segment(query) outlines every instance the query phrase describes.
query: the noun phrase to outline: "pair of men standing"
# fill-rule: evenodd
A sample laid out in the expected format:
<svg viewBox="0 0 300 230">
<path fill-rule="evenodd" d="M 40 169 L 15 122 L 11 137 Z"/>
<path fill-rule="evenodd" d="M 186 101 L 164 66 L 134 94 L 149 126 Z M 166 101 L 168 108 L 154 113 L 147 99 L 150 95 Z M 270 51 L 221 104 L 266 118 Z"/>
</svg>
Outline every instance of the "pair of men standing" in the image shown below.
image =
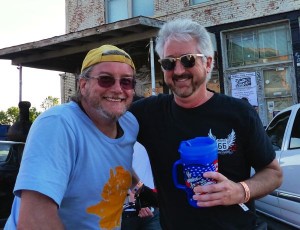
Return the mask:
<svg viewBox="0 0 300 230">
<path fill-rule="evenodd" d="M 11 216 L 5 229 L 18 224 L 26 229 L 37 229 L 41 223 L 52 229 L 59 229 L 64 227 L 68 229 L 117 229 L 120 223 L 122 205 L 130 184 L 130 153 L 136 137 L 146 148 L 149 156 L 158 193 L 162 229 L 252 229 L 257 227 L 254 200 L 271 192 L 281 184 L 282 172 L 275 158 L 275 153 L 255 110 L 241 100 L 212 92 L 206 88 L 213 66 L 213 49 L 209 35 L 205 29 L 197 23 L 190 20 L 179 19 L 167 23 L 161 28 L 156 41 L 156 48 L 164 74 L 164 81 L 174 94 L 154 96 L 135 102 L 130 109 L 130 113 L 125 111 L 129 106 L 133 97 L 135 67 L 129 55 L 115 47 L 103 50 L 101 47 L 90 52 L 83 63 L 82 72 L 79 79 L 79 92 L 77 100 L 47 111 L 37 119 L 30 132 L 25 149 L 24 157 L 15 189 L 16 198 Z M 225 148 L 219 149 L 219 172 L 208 172 L 203 175 L 213 179 L 218 183 L 213 185 L 197 186 L 194 190 L 198 208 L 190 207 L 184 193 L 176 189 L 172 181 L 172 165 L 179 157 L 178 148 L 181 141 L 208 135 L 213 136 L 217 142 L 230 137 L 231 142 Z M 96 186 L 92 186 L 84 180 L 91 175 Z M 245 211 L 240 208 L 239 203 L 246 203 L 249 209 Z M 256 169 L 256 174 L 250 178 L 250 167 Z M 42 138 L 42 143 L 36 143 L 36 137 Z M 45 142 L 50 149 L 45 151 Z"/>
</svg>

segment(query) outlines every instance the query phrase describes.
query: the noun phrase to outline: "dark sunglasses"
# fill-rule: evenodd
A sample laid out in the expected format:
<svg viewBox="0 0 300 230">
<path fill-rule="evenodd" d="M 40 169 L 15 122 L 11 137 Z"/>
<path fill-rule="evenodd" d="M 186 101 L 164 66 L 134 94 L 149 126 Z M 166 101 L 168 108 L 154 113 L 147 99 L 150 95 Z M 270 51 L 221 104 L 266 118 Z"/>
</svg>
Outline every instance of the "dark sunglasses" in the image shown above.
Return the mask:
<svg viewBox="0 0 300 230">
<path fill-rule="evenodd" d="M 161 65 L 163 69 L 169 71 L 174 70 L 174 69 L 176 65 L 176 61 L 179 60 L 180 60 L 181 64 L 186 68 L 190 68 L 194 66 L 195 65 L 195 61 L 197 57 L 205 57 L 205 55 L 203 54 L 185 54 L 187 55 L 183 55 L 177 58 L 174 58 L 172 57 L 160 59 L 158 60 Z"/>
<path fill-rule="evenodd" d="M 117 79 L 111 76 L 100 76 L 96 77 L 90 77 L 88 78 L 93 78 L 98 80 L 98 85 L 104 88 L 108 88 L 112 87 L 115 83 Z M 122 89 L 126 90 L 130 90 L 134 89 L 136 82 L 134 78 L 129 77 L 119 78 L 119 83 Z"/>
</svg>

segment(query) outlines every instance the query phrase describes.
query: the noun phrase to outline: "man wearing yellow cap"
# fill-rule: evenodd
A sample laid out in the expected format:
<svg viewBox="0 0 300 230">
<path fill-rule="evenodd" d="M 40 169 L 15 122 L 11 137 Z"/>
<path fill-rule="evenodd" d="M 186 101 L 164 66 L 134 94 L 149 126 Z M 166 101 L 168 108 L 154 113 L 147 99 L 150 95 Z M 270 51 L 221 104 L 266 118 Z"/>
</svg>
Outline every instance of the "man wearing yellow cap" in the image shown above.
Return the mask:
<svg viewBox="0 0 300 230">
<path fill-rule="evenodd" d="M 112 45 L 104 45 L 90 51 L 86 56 L 83 62 L 81 72 L 78 78 L 78 90 L 71 102 L 50 108 L 38 117 L 33 124 L 28 136 L 20 170 L 14 190 L 15 198 L 10 216 L 4 229 L 33 229 L 119 229 L 121 220 L 122 208 L 127 192 L 131 184 L 131 169 L 133 146 L 136 139 L 138 126 L 137 122 L 133 115 L 127 110 L 131 103 L 133 98 L 135 82 L 135 67 L 131 58 L 126 52 Z"/>
</svg>

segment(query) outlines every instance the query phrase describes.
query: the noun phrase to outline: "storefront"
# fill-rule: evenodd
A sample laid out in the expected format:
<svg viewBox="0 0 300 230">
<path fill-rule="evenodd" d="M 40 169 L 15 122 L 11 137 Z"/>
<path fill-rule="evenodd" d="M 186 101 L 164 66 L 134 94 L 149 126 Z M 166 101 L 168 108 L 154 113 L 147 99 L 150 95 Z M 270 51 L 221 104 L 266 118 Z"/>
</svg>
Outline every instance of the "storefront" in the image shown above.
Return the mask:
<svg viewBox="0 0 300 230">
<path fill-rule="evenodd" d="M 299 86 L 300 70 L 297 75 L 297 62 L 295 55 L 297 48 L 295 45 L 299 40 L 292 39 L 293 33 L 290 19 L 281 19 L 273 20 L 270 16 L 269 21 L 267 17 L 263 23 L 258 19 L 242 24 L 229 25 L 227 31 L 225 25 L 219 30 L 219 37 L 218 41 L 220 46 L 218 53 L 222 53 L 220 62 L 220 56 L 218 60 L 221 64 L 219 69 L 220 75 L 221 87 L 220 91 L 237 98 L 246 98 L 257 111 L 264 125 L 267 125 L 270 120 L 281 110 L 289 106 L 299 102 Z M 299 19 L 297 16 L 297 31 L 299 34 Z M 216 79 L 211 80 L 216 81 Z"/>
</svg>

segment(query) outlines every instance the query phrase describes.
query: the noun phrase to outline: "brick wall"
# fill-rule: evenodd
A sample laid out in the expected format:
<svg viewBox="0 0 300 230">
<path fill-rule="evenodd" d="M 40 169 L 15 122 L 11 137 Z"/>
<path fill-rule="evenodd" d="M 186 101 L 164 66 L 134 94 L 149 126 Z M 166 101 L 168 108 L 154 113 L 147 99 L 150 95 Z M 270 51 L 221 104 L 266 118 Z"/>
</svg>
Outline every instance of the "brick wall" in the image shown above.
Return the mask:
<svg viewBox="0 0 300 230">
<path fill-rule="evenodd" d="M 154 0 L 154 4 L 155 18 L 163 20 L 171 20 L 175 18 L 191 18 L 199 22 L 204 26 L 211 26 L 229 23 L 256 18 L 300 9 L 300 0 L 250 0 L 246 1 L 242 0 L 214 0 L 192 6 L 189 6 L 189 0 Z M 96 1 L 92 0 L 66 0 L 66 33 L 73 32 L 101 25 L 105 23 L 105 0 L 100 0 Z M 67 75 L 67 77 L 64 81 L 62 103 L 67 101 L 71 95 L 75 94 L 75 79 L 74 75 Z"/>
<path fill-rule="evenodd" d="M 96 0 L 98 1 L 90 0 L 66 0 L 66 33 L 78 31 L 89 28 L 101 25 L 105 23 L 105 7 L 104 0 Z"/>
<path fill-rule="evenodd" d="M 156 0 L 155 7 L 155 17 L 162 20 L 170 20 L 176 18 L 191 18 L 202 23 L 205 26 L 211 26 L 239 21 L 261 17 L 300 9 L 300 0 L 250 0 L 246 1 L 240 0 L 233 0 L 229 1 L 219 0 L 208 1 L 207 3 L 198 4 L 193 6 L 189 6 L 188 0 Z"/>
<path fill-rule="evenodd" d="M 239 21 L 291 11 L 300 9 L 300 0 L 250 0 L 246 1 L 242 0 L 212 0 L 205 3 L 189 6 L 189 0 L 154 0 L 154 9 L 155 13 L 154 17 L 164 20 L 170 20 L 174 18 L 192 18 L 200 22 L 205 26 L 211 26 Z M 66 0 L 66 9 L 67 33 L 82 30 L 88 28 L 97 26 L 105 23 L 105 0 L 100 0 L 96 1 L 92 0 Z"/>
<path fill-rule="evenodd" d="M 63 89 L 62 95 L 61 98 L 61 103 L 64 103 L 69 101 L 71 96 L 73 96 L 75 94 L 76 90 L 76 86 L 75 82 L 76 82 L 74 74 L 68 73 L 61 75 L 61 86 Z"/>
</svg>

